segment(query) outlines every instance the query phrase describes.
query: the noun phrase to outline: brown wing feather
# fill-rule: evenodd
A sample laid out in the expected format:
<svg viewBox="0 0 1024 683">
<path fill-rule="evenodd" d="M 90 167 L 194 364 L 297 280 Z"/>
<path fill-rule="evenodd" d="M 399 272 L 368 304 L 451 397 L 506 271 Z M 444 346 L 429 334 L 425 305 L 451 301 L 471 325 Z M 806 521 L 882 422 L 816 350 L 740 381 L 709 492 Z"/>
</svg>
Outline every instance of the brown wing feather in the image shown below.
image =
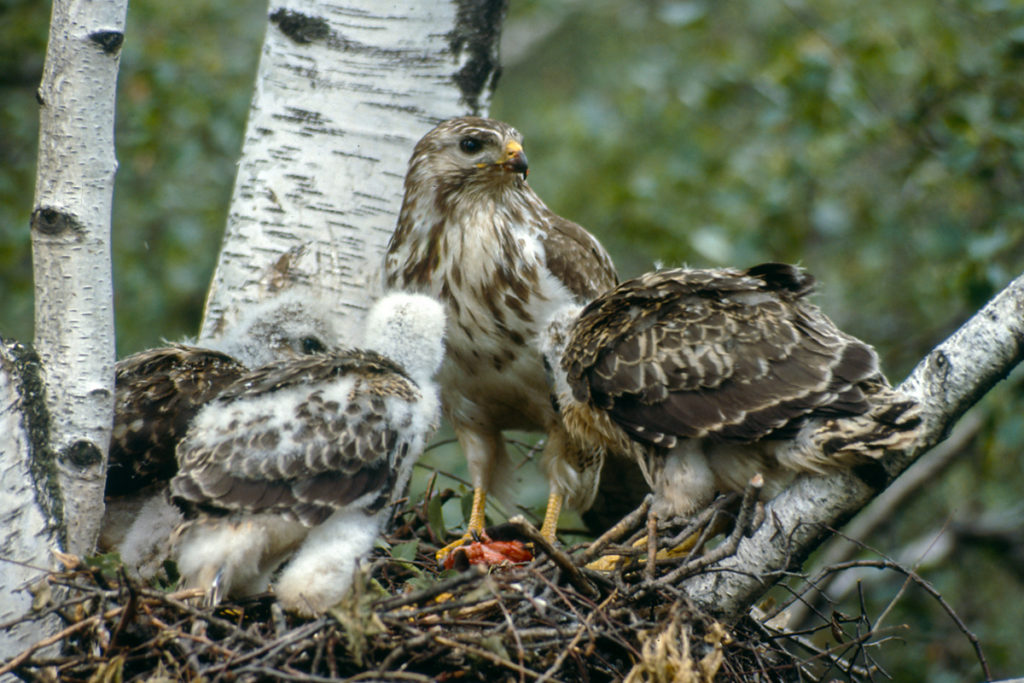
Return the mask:
<svg viewBox="0 0 1024 683">
<path fill-rule="evenodd" d="M 211 428 L 199 420 L 178 449 L 180 472 L 171 482 L 172 493 L 184 507 L 195 506 L 208 511 L 273 512 L 296 518 L 308 525 L 319 524 L 336 509 L 358 501 L 372 511 L 385 504 L 395 475 L 394 462 L 402 456 L 398 427 L 388 421 L 387 398 L 414 402 L 420 395 L 417 387 L 397 364 L 373 352 L 351 351 L 273 364 L 243 377 L 220 396 L 210 410 L 230 411 L 249 402 L 282 397 L 274 412 L 285 413 L 284 419 L 268 416 L 265 408 L 237 411 L 222 425 Z M 330 398 L 319 384 L 344 378 L 353 382 L 344 404 Z M 291 390 L 304 392 L 293 398 L 284 397 Z"/>
<path fill-rule="evenodd" d="M 742 442 L 790 436 L 810 417 L 821 415 L 849 415 L 864 413 L 870 405 L 861 383 L 879 378 L 878 361 L 873 349 L 837 329 L 832 322 L 804 299 L 814 280 L 795 267 L 767 263 L 750 270 L 667 270 L 648 274 L 625 283 L 594 302 L 581 313 L 563 360 L 575 398 L 606 410 L 610 417 L 636 440 L 671 448 L 677 438 L 710 438 Z"/>
<path fill-rule="evenodd" d="M 108 466 L 106 494 L 116 496 L 136 491 L 156 481 L 169 479 L 176 472 L 175 447 L 184 436 L 190 422 L 200 408 L 246 371 L 243 365 L 225 354 L 212 350 L 182 345 L 171 346 L 144 351 L 118 361 L 115 371 L 115 412 Z"/>
<path fill-rule="evenodd" d="M 549 229 L 542 241 L 545 249 L 547 268 L 582 302 L 588 302 L 616 285 L 618 280 L 614 266 L 609 255 L 596 239 L 582 227 L 555 214 L 549 214 L 548 223 Z"/>
</svg>

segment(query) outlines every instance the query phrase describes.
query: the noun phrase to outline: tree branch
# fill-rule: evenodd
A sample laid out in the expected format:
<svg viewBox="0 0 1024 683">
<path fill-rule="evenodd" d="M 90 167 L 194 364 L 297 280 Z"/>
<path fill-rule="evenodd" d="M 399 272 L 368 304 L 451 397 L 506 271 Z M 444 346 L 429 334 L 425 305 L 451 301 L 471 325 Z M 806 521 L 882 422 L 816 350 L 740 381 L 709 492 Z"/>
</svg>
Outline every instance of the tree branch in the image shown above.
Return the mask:
<svg viewBox="0 0 1024 683">
<path fill-rule="evenodd" d="M 898 389 L 921 403 L 923 422 L 920 440 L 909 450 L 890 453 L 882 461 L 887 478 L 878 489 L 846 470 L 826 476 L 802 476 L 766 506 L 767 522 L 754 534 L 742 542 L 734 555 L 725 559 L 702 574 L 684 581 L 680 587 L 699 605 L 710 612 L 735 617 L 745 612 L 778 578 L 784 570 L 800 565 L 827 535 L 827 527 L 837 527 L 849 519 L 927 450 L 944 439 L 959 417 L 1024 359 L 1024 274 L 1012 282 L 958 330 L 924 358 Z"/>
</svg>

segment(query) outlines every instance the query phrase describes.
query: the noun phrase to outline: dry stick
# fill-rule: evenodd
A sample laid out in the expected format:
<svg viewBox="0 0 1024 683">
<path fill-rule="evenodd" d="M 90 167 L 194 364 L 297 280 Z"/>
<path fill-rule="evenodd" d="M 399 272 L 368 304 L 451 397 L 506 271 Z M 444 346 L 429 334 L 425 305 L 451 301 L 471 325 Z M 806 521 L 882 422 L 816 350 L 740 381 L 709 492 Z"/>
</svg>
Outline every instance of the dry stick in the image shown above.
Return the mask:
<svg viewBox="0 0 1024 683">
<path fill-rule="evenodd" d="M 36 651 L 60 641 L 66 637 L 89 626 L 95 626 L 101 619 L 116 616 L 122 608 L 115 608 L 102 615 L 98 614 L 71 625 L 59 632 L 36 643 L 17 655 L 0 668 L 0 677 L 18 667 Z"/>
<path fill-rule="evenodd" d="M 586 578 L 568 555 L 561 550 L 556 548 L 531 524 L 520 514 L 508 520 L 514 526 L 537 547 L 544 551 L 555 563 L 557 567 L 563 571 L 567 579 L 580 593 L 592 599 L 599 597 L 599 593 L 595 586 Z"/>
<path fill-rule="evenodd" d="M 260 647 L 250 652 L 238 656 L 234 660 L 210 666 L 206 671 L 221 669 L 229 666 L 233 668 L 257 657 L 272 655 L 284 648 L 309 636 L 313 635 L 327 623 L 324 619 L 319 619 L 292 630 L 274 641 L 267 643 L 262 643 Z"/>
<path fill-rule="evenodd" d="M 986 680 L 992 680 L 990 668 L 982 651 L 979 639 L 967 627 L 938 591 L 928 582 L 915 572 L 906 568 L 899 564 L 890 560 L 855 560 L 828 567 L 822 571 L 837 572 L 856 567 L 888 568 L 900 572 L 912 580 L 936 600 L 972 645 L 983 671 Z"/>
<path fill-rule="evenodd" d="M 589 630 L 591 620 L 605 608 L 612 600 L 618 596 L 617 592 L 612 592 L 607 598 L 588 614 L 570 642 L 559 654 L 554 663 L 537 679 L 537 683 L 542 683 L 552 677 L 561 667 L 569 653 L 576 647 L 585 632 Z"/>
<path fill-rule="evenodd" d="M 699 528 L 700 534 L 693 544 L 687 559 L 702 548 L 710 536 L 723 530 L 723 526 L 717 523 L 718 516 L 725 513 L 721 512 L 735 501 L 737 496 L 734 492 L 720 497 L 691 520 L 688 525 L 673 537 L 666 545 L 671 548 L 676 548 L 694 536 Z"/>
<path fill-rule="evenodd" d="M 498 593 L 495 587 L 491 583 L 491 590 L 502 613 L 507 626 L 511 632 L 516 644 L 519 663 L 520 667 L 524 665 L 523 645 L 513 620 L 501 597 Z M 520 682 L 524 681 L 522 672 L 520 674 Z"/>
<path fill-rule="evenodd" d="M 703 556 L 688 562 L 667 573 L 659 579 L 657 583 L 671 585 L 681 578 L 689 575 L 695 571 L 715 563 L 722 559 L 735 553 L 742 539 L 748 531 L 754 518 L 754 512 L 757 506 L 759 495 L 764 483 L 763 477 L 758 473 L 750 481 L 745 488 L 740 510 L 733 530 L 727 538 L 719 547 Z"/>
<path fill-rule="evenodd" d="M 90 625 L 95 625 L 104 619 L 109 619 L 117 616 L 124 610 L 124 606 L 111 609 L 101 614 L 97 614 L 71 625 L 63 630 L 36 643 L 17 655 L 0 668 L 0 677 L 16 668 L 26 661 L 32 654 L 41 649 L 60 641 L 68 636 L 81 630 Z M 192 597 L 195 589 L 187 589 L 170 595 Z"/>
<path fill-rule="evenodd" d="M 383 678 L 381 673 L 377 672 L 364 672 L 353 676 L 347 679 L 349 681 L 363 681 L 361 680 L 380 681 L 390 679 L 394 680 L 411 681 L 419 683 L 433 683 L 437 678 L 412 672 L 398 671 L 391 671 L 387 672 L 387 679 Z"/>
<path fill-rule="evenodd" d="M 656 578 L 657 533 L 657 516 L 654 514 L 649 514 L 647 521 L 647 549 L 648 559 L 645 574 L 648 581 L 652 581 Z"/>
<path fill-rule="evenodd" d="M 648 494 L 637 509 L 631 512 L 592 542 L 583 553 L 580 564 L 586 564 L 597 558 L 603 549 L 610 543 L 620 538 L 635 528 L 648 513 L 654 496 Z"/>
<path fill-rule="evenodd" d="M 487 573 L 483 565 L 471 565 L 466 571 L 420 590 L 406 595 L 383 599 L 375 604 L 376 609 L 383 611 L 390 611 L 406 605 L 426 602 L 444 593 L 449 592 L 462 585 L 481 578 Z"/>
<path fill-rule="evenodd" d="M 834 647 L 822 648 L 813 643 L 810 639 L 800 635 L 781 632 L 775 633 L 768 627 L 758 624 L 769 638 L 774 640 L 784 638 L 791 641 L 812 654 L 811 659 L 825 659 L 833 666 L 845 665 L 849 668 L 849 672 L 865 677 L 870 675 L 870 671 L 866 668 L 853 663 L 844 661 L 838 653 L 839 649 L 847 649 L 854 644 L 866 642 L 870 638 L 879 635 L 883 632 L 873 630 L 855 637 L 843 643 L 838 644 Z M 886 631 L 896 632 L 906 628 L 901 626 L 887 627 Z M 806 664 L 808 660 L 801 660 L 800 664 Z"/>
<path fill-rule="evenodd" d="M 454 640 L 437 634 L 430 634 L 433 640 L 439 644 L 451 648 L 460 649 L 498 665 L 519 673 L 526 674 L 534 678 L 538 678 L 540 674 L 481 648 Z"/>
</svg>

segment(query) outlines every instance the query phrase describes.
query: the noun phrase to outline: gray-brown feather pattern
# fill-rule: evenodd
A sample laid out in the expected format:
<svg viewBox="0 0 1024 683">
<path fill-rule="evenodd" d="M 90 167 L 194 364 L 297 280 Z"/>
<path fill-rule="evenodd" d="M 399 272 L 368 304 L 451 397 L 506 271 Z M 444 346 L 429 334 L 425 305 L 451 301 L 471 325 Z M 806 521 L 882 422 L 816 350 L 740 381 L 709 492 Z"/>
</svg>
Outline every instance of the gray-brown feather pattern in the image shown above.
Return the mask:
<svg viewBox="0 0 1024 683">
<path fill-rule="evenodd" d="M 184 436 L 190 422 L 200 408 L 247 370 L 243 365 L 224 353 L 181 344 L 136 353 L 118 362 L 115 369 L 115 412 L 107 475 L 106 494 L 115 496 L 134 492 L 153 482 L 169 479 L 176 472 L 175 447 Z"/>
<path fill-rule="evenodd" d="M 370 511 L 383 507 L 394 484 L 395 461 L 400 458 L 396 425 L 388 424 L 386 398 L 414 402 L 420 398 L 419 389 L 397 364 L 378 354 L 366 351 L 349 351 L 272 364 L 244 376 L 220 395 L 215 404 L 227 410 L 235 402 L 273 396 L 278 392 L 345 377 L 355 380 L 345 404 L 326 399 L 322 390 L 311 389 L 298 404 L 289 420 L 288 434 L 282 434 L 265 412 L 254 411 L 241 422 L 227 423 L 219 434 L 190 434 L 178 449 L 179 473 L 171 482 L 172 493 L 180 505 L 197 507 L 208 512 L 274 512 L 313 526 L 323 521 L 334 511 L 370 494 L 379 493 L 363 501 Z"/>
<path fill-rule="evenodd" d="M 591 401 L 636 440 L 666 449 L 674 447 L 678 438 L 705 438 L 741 442 L 790 437 L 811 417 L 861 414 L 869 409 L 871 388 L 886 385 L 879 371 L 877 356 L 871 347 L 837 329 L 833 323 L 804 298 L 814 281 L 795 267 L 767 263 L 749 270 L 663 270 L 632 279 L 589 305 L 581 314 L 562 360 L 576 401 Z"/>
<path fill-rule="evenodd" d="M 549 229 L 542 241 L 545 251 L 547 268 L 582 302 L 590 301 L 616 284 L 618 280 L 616 271 L 609 255 L 595 238 L 582 227 L 550 212 L 544 207 Z"/>
</svg>

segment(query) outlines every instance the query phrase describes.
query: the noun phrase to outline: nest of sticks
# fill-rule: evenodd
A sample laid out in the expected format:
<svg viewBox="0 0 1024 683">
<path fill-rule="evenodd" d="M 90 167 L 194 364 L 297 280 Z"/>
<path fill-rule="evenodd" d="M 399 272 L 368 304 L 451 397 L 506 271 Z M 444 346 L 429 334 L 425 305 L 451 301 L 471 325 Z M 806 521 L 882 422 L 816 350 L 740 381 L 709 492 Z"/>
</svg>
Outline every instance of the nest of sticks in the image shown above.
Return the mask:
<svg viewBox="0 0 1024 683">
<path fill-rule="evenodd" d="M 649 535 L 646 503 L 592 543 L 564 549 L 549 546 L 523 518 L 514 518 L 504 531 L 533 544 L 534 559 L 526 564 L 485 567 L 474 565 L 439 571 L 432 554 L 441 543 L 428 524 L 429 499 L 400 511 L 386 541 L 363 566 L 347 599 L 318 620 L 302 619 L 282 612 L 269 594 L 213 607 L 203 606 L 197 591 L 152 588 L 129 579 L 123 571 L 65 557 L 66 569 L 37 584 L 35 611 L 2 627 L 57 613 L 65 628 L 0 665 L 0 675 L 9 672 L 28 680 L 67 681 L 448 681 L 597 681 L 616 680 L 662 682 L 816 680 L 823 672 L 809 673 L 808 662 L 790 653 L 763 624 L 747 617 L 729 625 L 697 610 L 675 586 L 734 549 L 741 536 L 760 523 L 754 491 L 721 499 L 690 527 Z M 656 558 L 657 549 L 673 547 L 709 524 L 713 515 L 730 518 L 732 530 L 713 549 L 701 548 L 670 558 Z M 592 561 L 614 555 L 622 558 L 610 572 L 588 569 Z"/>
</svg>

